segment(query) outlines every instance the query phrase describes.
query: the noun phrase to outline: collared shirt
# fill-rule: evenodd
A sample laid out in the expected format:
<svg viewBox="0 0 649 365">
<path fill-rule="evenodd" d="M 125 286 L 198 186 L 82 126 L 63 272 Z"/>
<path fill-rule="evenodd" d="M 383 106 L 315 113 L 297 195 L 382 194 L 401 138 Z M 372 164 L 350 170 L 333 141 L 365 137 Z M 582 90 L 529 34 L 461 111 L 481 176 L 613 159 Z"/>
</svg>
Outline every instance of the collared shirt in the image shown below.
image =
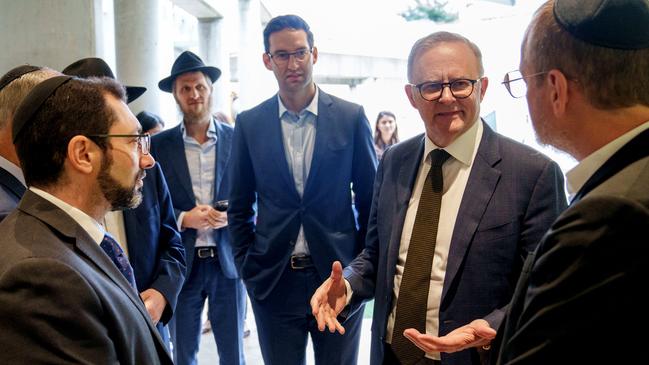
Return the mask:
<svg viewBox="0 0 649 365">
<path fill-rule="evenodd" d="M 4 169 L 14 176 L 17 179 L 25 186 L 26 186 L 25 180 L 21 168 L 17 166 L 8 160 L 1 156 L 0 157 L 0 167 Z"/>
<path fill-rule="evenodd" d="M 214 187 L 217 137 L 215 122 L 212 118 L 208 127 L 207 134 L 207 141 L 201 144 L 192 137 L 188 135 L 183 121 L 180 126 L 183 138 L 187 163 L 192 184 L 192 188 L 197 204 L 203 204 L 212 205 L 215 194 Z M 195 243 L 195 247 L 217 246 L 212 234 L 213 228 L 197 229 L 197 238 Z M 181 214 L 178 221 L 180 231 L 184 214 Z"/>
<path fill-rule="evenodd" d="M 311 166 L 315 142 L 316 128 L 316 123 L 318 111 L 318 102 L 319 92 L 316 87 L 316 92 L 312 102 L 297 114 L 288 110 L 283 103 L 279 95 L 277 95 L 279 106 L 279 116 L 281 124 L 284 148 L 289 170 L 293 177 L 295 187 L 301 198 L 302 197 Z M 309 255 L 309 249 L 304 235 L 304 231 L 301 225 L 293 252 L 294 255 Z"/>
<path fill-rule="evenodd" d="M 442 167 L 444 183 L 440 215 L 430 282 L 427 311 L 426 333 L 437 336 L 439 328 L 439 311 L 449 250 L 453 232 L 458 212 L 483 132 L 482 121 L 478 120 L 475 124 L 448 146 L 444 148 L 451 156 Z M 430 152 L 438 147 L 426 136 L 424 151 L 411 197 L 409 201 L 402 232 L 394 280 L 393 297 L 393 308 L 388 318 L 386 334 L 387 343 L 391 343 L 396 313 L 396 307 L 399 290 L 419 202 L 426 177 L 431 167 Z M 426 356 L 440 360 L 440 353 L 433 353 Z"/>
<path fill-rule="evenodd" d="M 122 209 L 120 210 L 107 212 L 104 219 L 104 226 L 106 231 L 113 237 L 114 237 L 124 252 L 127 258 L 129 258 L 128 249 L 128 243 L 125 228 L 124 218 Z"/>
<path fill-rule="evenodd" d="M 67 214 L 86 231 L 96 244 L 100 245 L 104 237 L 105 233 L 100 223 L 79 209 L 48 193 L 40 189 L 33 187 L 29 187 L 30 190 L 55 205 Z"/>
<path fill-rule="evenodd" d="M 645 130 L 649 129 L 649 120 L 602 147 L 585 158 L 577 165 L 572 169 L 566 173 L 567 189 L 571 200 L 596 171 L 611 157 L 621 148 L 635 137 Z"/>
</svg>

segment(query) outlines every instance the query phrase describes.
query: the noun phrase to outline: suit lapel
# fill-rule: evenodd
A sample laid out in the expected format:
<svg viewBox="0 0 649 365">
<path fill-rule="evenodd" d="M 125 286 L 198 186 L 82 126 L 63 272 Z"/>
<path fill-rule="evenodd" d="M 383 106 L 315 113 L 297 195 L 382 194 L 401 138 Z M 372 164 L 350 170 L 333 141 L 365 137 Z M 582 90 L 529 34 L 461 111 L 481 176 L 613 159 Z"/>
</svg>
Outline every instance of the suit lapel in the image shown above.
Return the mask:
<svg viewBox="0 0 649 365">
<path fill-rule="evenodd" d="M 444 282 L 442 296 L 443 301 L 450 285 L 454 279 L 469 248 L 476 230 L 485 212 L 487 206 L 493 195 L 501 175 L 501 171 L 494 167 L 501 159 L 496 134 L 484 123 L 483 135 L 474 161 L 457 216 L 450 245 Z"/>
<path fill-rule="evenodd" d="M 388 248 L 388 260 L 387 264 L 388 270 L 387 281 L 386 286 L 392 288 L 393 284 L 393 279 L 399 254 L 399 250 L 405 217 L 407 212 L 409 203 L 417 176 L 424 151 L 424 141 L 425 135 L 421 135 L 416 143 L 413 143 L 398 156 L 395 162 L 399 164 L 399 171 L 395 188 L 397 201 L 396 200 L 394 219 L 391 226 L 400 228 L 391 230 L 391 235 Z M 418 156 L 414 159 L 412 156 Z"/>
<path fill-rule="evenodd" d="M 25 194 L 26 188 L 19 180 L 6 170 L 0 167 L 0 183 L 1 183 L 8 188 L 8 190 L 12 192 L 18 200 Z"/>
<path fill-rule="evenodd" d="M 165 142 L 169 144 L 166 146 L 161 146 L 160 152 L 167 154 L 166 158 L 164 160 L 169 162 L 171 169 L 170 173 L 175 175 L 175 177 L 180 183 L 188 201 L 195 202 L 195 197 L 192 186 L 191 177 L 188 166 L 185 152 L 185 148 L 180 123 L 178 126 L 174 127 L 172 136 Z"/>
<path fill-rule="evenodd" d="M 213 192 L 213 203 L 218 200 L 222 179 L 229 160 L 231 141 L 231 135 L 223 132 L 223 127 L 219 122 L 213 121 L 216 127 L 217 139 L 216 150 L 214 187 Z"/>
<path fill-rule="evenodd" d="M 96 266 L 96 268 L 104 274 L 116 285 L 120 288 L 135 306 L 143 317 L 153 335 L 162 343 L 162 341 L 145 308 L 138 294 L 131 286 L 111 260 L 103 251 L 100 247 L 79 224 L 55 205 L 31 191 L 27 191 L 19 206 L 20 209 L 42 221 L 65 237 L 65 242 L 74 246 L 74 251 L 80 253 Z"/>
<path fill-rule="evenodd" d="M 318 89 L 319 94 L 318 99 L 318 114 L 316 124 L 316 130 L 313 154 L 311 163 L 304 191 L 305 197 L 312 188 L 315 182 L 319 181 L 317 174 L 322 164 L 322 160 L 327 154 L 328 145 L 335 134 L 337 129 L 336 126 L 337 119 L 332 116 L 336 114 L 332 110 L 333 106 L 333 102 L 329 95 Z"/>
<path fill-rule="evenodd" d="M 261 120 L 267 121 L 265 130 L 259 130 L 266 135 L 261 137 L 269 143 L 265 144 L 267 151 L 264 155 L 268 158 L 277 166 L 277 170 L 287 186 L 296 199 L 300 199 L 299 195 L 295 186 L 294 180 L 290 172 L 285 150 L 281 125 L 281 121 L 278 115 L 279 111 L 278 94 L 267 101 L 261 113 Z"/>
</svg>

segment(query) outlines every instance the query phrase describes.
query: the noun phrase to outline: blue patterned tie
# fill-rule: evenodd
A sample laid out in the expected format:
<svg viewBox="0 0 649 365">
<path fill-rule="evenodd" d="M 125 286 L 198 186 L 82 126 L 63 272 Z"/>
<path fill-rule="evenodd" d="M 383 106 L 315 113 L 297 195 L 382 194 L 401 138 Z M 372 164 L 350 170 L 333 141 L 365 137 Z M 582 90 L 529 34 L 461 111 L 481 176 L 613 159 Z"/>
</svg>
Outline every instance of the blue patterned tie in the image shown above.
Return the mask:
<svg viewBox="0 0 649 365">
<path fill-rule="evenodd" d="M 119 244 L 117 242 L 110 234 L 106 233 L 100 245 L 100 246 L 104 251 L 111 259 L 116 266 L 132 287 L 137 291 L 137 287 L 135 282 L 133 270 L 128 260 Z"/>
</svg>

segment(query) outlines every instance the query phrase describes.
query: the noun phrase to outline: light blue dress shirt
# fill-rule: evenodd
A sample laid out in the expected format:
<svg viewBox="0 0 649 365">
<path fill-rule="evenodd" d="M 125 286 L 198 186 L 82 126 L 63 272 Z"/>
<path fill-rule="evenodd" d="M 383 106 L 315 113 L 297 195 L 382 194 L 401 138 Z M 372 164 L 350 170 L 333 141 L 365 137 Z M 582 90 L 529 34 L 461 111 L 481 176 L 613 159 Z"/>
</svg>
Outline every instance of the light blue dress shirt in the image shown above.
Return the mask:
<svg viewBox="0 0 649 365">
<path fill-rule="evenodd" d="M 296 189 L 302 198 L 309 173 L 312 160 L 315 142 L 317 114 L 318 114 L 318 100 L 319 92 L 316 87 L 316 93 L 311 103 L 297 114 L 290 111 L 286 108 L 278 93 L 279 111 L 279 117 L 281 121 L 282 134 L 285 153 L 290 173 L 292 174 Z M 304 236 L 304 230 L 301 225 L 293 252 L 294 255 L 309 255 L 309 250 L 308 245 Z"/>
<path fill-rule="evenodd" d="M 213 119 L 209 125 L 207 132 L 207 141 L 201 145 L 192 137 L 188 135 L 183 122 L 180 126 L 183 138 L 185 150 L 185 154 L 192 184 L 192 188 L 197 204 L 203 204 L 212 205 L 215 194 L 214 187 L 217 137 L 215 122 Z M 209 228 L 207 229 L 198 229 L 195 247 L 200 247 L 217 246 L 212 233 L 213 229 Z"/>
</svg>

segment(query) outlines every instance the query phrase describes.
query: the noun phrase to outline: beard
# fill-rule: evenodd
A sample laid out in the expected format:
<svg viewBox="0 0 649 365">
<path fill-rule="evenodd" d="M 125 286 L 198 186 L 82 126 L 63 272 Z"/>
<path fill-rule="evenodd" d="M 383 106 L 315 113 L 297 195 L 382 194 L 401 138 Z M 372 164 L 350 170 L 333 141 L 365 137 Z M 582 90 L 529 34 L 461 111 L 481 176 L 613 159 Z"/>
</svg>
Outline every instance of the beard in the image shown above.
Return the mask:
<svg viewBox="0 0 649 365">
<path fill-rule="evenodd" d="M 135 180 L 131 186 L 123 186 L 114 178 L 110 175 L 110 171 L 113 164 L 113 158 L 108 156 L 108 153 L 104 153 L 98 178 L 99 187 L 106 200 L 110 203 L 112 210 L 123 210 L 136 208 L 142 202 L 142 189 L 137 187 L 137 182 L 144 178 L 146 172 L 140 168 Z"/>
<path fill-rule="evenodd" d="M 179 111 L 182 115 L 185 122 L 192 123 L 202 122 L 206 119 L 210 118 L 211 114 L 212 104 L 212 95 L 210 94 L 205 100 L 202 109 L 196 111 L 190 108 L 184 108 L 174 94 L 174 97 Z"/>
</svg>

